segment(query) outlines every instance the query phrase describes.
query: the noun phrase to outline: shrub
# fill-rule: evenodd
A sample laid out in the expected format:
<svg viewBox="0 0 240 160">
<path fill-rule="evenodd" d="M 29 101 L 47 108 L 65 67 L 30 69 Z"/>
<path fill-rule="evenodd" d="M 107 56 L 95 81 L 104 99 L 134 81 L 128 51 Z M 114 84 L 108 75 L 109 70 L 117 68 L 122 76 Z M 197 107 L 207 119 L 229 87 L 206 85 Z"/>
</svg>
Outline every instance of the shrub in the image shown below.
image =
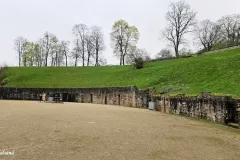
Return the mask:
<svg viewBox="0 0 240 160">
<path fill-rule="evenodd" d="M 144 66 L 144 62 L 143 58 L 135 58 L 134 61 L 134 65 L 136 69 L 142 69 Z"/>
<path fill-rule="evenodd" d="M 170 52 L 172 51 L 166 48 L 164 49 L 163 49 L 155 55 L 155 58 L 158 59 L 167 59 L 173 57 L 172 53 Z"/>
</svg>

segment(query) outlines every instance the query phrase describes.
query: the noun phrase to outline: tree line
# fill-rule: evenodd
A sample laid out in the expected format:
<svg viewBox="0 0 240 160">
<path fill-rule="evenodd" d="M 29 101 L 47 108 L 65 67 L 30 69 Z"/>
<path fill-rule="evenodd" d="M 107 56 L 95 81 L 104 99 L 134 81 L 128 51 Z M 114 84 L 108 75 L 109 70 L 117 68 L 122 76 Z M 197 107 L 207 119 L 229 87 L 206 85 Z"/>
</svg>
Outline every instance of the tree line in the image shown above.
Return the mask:
<svg viewBox="0 0 240 160">
<path fill-rule="evenodd" d="M 72 32 L 74 38 L 72 44 L 73 46 L 71 50 L 69 46 L 70 41 L 59 40 L 54 34 L 47 32 L 36 42 L 31 42 L 22 37 L 16 38 L 14 42 L 15 50 L 17 51 L 18 55 L 19 66 L 68 66 L 68 60 L 70 59 L 74 60 L 74 66 L 78 66 L 80 61 L 82 66 L 88 66 L 93 65 L 98 66 L 106 64 L 106 60 L 102 55 L 103 51 L 105 50 L 104 35 L 101 27 L 97 26 L 89 27 L 84 24 L 77 24 L 73 26 Z M 191 50 L 186 49 L 187 41 L 185 38 L 187 34 L 193 34 L 195 43 L 202 48 L 199 52 L 200 53 L 212 50 L 236 46 L 240 44 L 240 14 L 228 15 L 223 17 L 215 22 L 208 19 L 198 22 L 196 19 L 197 12 L 191 9 L 191 6 L 182 0 L 169 5 L 169 9 L 166 15 L 167 26 L 163 31 L 162 29 L 161 39 L 167 41 L 174 51 L 176 59 L 184 55 L 192 54 Z M 146 61 L 151 59 L 146 49 L 138 48 L 137 45 L 140 35 L 137 27 L 129 24 L 124 20 L 118 20 L 113 24 L 111 34 L 110 32 L 111 45 L 114 54 L 119 60 L 119 65 L 132 64 L 140 59 Z M 173 56 L 170 49 L 166 48 L 156 54 L 156 58 L 167 58 Z"/>
<path fill-rule="evenodd" d="M 202 49 L 197 53 L 200 53 L 218 49 L 226 48 L 234 46 L 238 46 L 240 43 L 240 15 L 236 14 L 224 16 L 215 22 L 208 19 L 200 21 L 199 23 L 196 19 L 197 12 L 191 9 L 191 6 L 184 1 L 177 1 L 179 2 L 169 4 L 169 10 L 166 15 L 167 26 L 162 32 L 161 38 L 168 41 L 171 46 L 172 46 L 175 53 L 175 57 L 178 58 L 183 54 L 190 54 L 190 51 L 183 47 L 188 44 L 185 36 L 190 33 L 194 35 L 193 41 L 195 41 L 197 46 L 201 46 Z M 171 56 L 169 49 L 163 49 L 158 55 L 163 56 L 161 57 Z"/>
<path fill-rule="evenodd" d="M 69 46 L 70 42 L 69 41 L 59 40 L 56 35 L 48 32 L 45 32 L 42 38 L 41 38 L 36 42 L 30 42 L 25 38 L 21 37 L 17 37 L 14 42 L 14 47 L 18 54 L 18 60 L 19 66 L 39 66 L 37 67 L 46 66 L 69 66 L 68 60 L 70 59 L 74 60 L 74 66 L 78 66 L 78 62 L 81 61 L 83 66 L 88 66 L 93 65 L 98 66 L 106 64 L 106 59 L 102 56 L 102 52 L 105 48 L 102 28 L 98 26 L 94 26 L 90 28 L 84 24 L 75 24 L 72 30 L 74 39 L 73 42 L 73 47 L 71 50 Z"/>
</svg>

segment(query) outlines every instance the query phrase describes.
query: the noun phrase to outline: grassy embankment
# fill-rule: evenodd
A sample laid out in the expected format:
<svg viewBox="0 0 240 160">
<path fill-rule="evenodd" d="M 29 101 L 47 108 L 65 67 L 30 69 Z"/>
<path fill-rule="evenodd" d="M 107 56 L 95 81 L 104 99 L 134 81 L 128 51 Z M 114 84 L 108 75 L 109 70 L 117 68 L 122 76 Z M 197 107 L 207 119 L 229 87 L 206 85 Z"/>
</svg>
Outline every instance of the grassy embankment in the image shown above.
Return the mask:
<svg viewBox="0 0 240 160">
<path fill-rule="evenodd" d="M 123 86 L 130 86 L 134 85 L 141 89 L 154 88 L 159 92 L 168 91 L 172 94 L 184 93 L 191 95 L 195 95 L 201 92 L 210 92 L 222 95 L 231 95 L 236 97 L 240 97 L 240 49 L 236 49 L 214 54 L 205 55 L 189 58 L 184 58 L 175 60 L 171 60 L 146 64 L 144 68 L 139 70 L 134 69 L 133 66 L 114 66 L 92 67 L 40 67 L 42 68 L 34 67 L 9 67 L 6 73 L 7 78 L 4 80 L 7 81 L 6 87 L 54 87 L 64 88 L 67 87 L 100 87 Z"/>
</svg>

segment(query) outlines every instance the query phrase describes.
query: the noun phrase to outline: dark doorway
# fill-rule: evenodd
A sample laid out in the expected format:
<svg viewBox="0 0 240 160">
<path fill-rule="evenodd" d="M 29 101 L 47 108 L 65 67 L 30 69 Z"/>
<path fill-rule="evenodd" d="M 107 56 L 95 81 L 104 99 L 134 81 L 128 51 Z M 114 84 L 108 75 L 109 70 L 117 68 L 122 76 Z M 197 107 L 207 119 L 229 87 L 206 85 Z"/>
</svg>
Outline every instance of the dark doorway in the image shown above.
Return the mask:
<svg viewBox="0 0 240 160">
<path fill-rule="evenodd" d="M 65 102 L 76 102 L 76 95 L 74 94 L 63 93 L 62 96 L 62 101 Z"/>
<path fill-rule="evenodd" d="M 236 111 L 235 105 L 233 101 L 227 101 L 226 104 L 226 112 L 224 117 L 225 117 L 224 119 L 226 124 L 229 123 L 238 123 L 238 115 Z"/>
<path fill-rule="evenodd" d="M 93 103 L 93 96 L 94 95 L 90 94 L 90 103 Z"/>
<path fill-rule="evenodd" d="M 62 101 L 64 102 L 68 102 L 68 94 L 67 93 L 63 93 L 62 96 Z"/>
<path fill-rule="evenodd" d="M 105 104 L 107 104 L 107 95 L 105 95 Z"/>
<path fill-rule="evenodd" d="M 84 97 L 82 93 L 81 98 L 81 103 L 84 103 Z"/>
<path fill-rule="evenodd" d="M 118 97 L 118 105 L 120 105 L 120 100 L 121 102 L 120 96 L 119 94 Z"/>
<path fill-rule="evenodd" d="M 75 94 L 70 94 L 69 102 L 76 102 L 76 98 Z"/>
</svg>

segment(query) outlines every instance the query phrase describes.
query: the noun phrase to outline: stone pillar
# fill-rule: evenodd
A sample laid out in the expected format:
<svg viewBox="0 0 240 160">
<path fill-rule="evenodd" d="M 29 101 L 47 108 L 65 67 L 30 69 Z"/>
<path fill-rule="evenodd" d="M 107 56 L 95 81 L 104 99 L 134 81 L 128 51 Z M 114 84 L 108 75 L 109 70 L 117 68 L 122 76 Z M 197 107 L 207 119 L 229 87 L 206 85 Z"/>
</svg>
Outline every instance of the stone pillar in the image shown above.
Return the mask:
<svg viewBox="0 0 240 160">
<path fill-rule="evenodd" d="M 137 102 L 136 90 L 133 86 L 132 88 L 131 95 L 128 95 L 128 97 L 131 96 L 132 97 L 132 107 L 138 107 Z M 130 105 L 131 101 L 128 102 Z"/>
</svg>

